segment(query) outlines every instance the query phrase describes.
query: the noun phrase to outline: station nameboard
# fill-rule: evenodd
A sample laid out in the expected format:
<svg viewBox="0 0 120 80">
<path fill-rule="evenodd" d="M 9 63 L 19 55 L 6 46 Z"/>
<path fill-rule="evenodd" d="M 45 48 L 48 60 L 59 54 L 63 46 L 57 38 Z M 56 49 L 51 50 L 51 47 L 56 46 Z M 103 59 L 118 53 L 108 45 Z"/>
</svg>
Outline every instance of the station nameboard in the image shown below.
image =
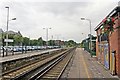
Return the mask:
<svg viewBox="0 0 120 80">
<path fill-rule="evenodd" d="M 13 39 L 5 39 L 4 42 L 13 42 Z"/>
</svg>

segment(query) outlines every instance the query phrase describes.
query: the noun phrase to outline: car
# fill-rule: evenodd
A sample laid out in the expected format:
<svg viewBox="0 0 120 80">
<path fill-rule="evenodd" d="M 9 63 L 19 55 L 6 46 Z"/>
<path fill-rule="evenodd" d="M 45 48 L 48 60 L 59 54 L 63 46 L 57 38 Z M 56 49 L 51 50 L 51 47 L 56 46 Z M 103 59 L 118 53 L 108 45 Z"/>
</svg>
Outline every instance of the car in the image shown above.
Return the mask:
<svg viewBox="0 0 120 80">
<path fill-rule="evenodd" d="M 14 48 L 13 46 L 13 51 L 16 52 L 20 51 L 19 50 L 19 49 L 16 45 Z"/>
<path fill-rule="evenodd" d="M 18 47 L 18 51 L 22 51 L 22 47 Z"/>
<path fill-rule="evenodd" d="M 30 51 L 32 50 L 32 47 L 31 46 L 27 46 L 27 50 Z"/>
<path fill-rule="evenodd" d="M 28 51 L 28 50 L 27 46 L 23 46 L 23 51 Z"/>
<path fill-rule="evenodd" d="M 34 49 L 37 50 L 38 50 L 38 46 L 34 46 Z"/>
<path fill-rule="evenodd" d="M 0 53 L 4 52 L 3 51 L 3 47 L 1 45 L 0 47 Z"/>
</svg>

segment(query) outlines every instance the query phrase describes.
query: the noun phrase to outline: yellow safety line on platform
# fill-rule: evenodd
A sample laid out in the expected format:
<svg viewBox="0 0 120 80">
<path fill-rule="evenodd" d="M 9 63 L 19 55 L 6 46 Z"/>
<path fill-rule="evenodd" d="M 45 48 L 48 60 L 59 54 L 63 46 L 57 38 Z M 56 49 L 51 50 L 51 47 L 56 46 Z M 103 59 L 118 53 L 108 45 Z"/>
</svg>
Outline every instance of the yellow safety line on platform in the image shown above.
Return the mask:
<svg viewBox="0 0 120 80">
<path fill-rule="evenodd" d="M 88 71 L 85 60 L 84 59 L 83 54 L 82 56 L 83 62 L 85 69 L 86 72 L 89 79 L 90 80 L 90 77 Z"/>
</svg>

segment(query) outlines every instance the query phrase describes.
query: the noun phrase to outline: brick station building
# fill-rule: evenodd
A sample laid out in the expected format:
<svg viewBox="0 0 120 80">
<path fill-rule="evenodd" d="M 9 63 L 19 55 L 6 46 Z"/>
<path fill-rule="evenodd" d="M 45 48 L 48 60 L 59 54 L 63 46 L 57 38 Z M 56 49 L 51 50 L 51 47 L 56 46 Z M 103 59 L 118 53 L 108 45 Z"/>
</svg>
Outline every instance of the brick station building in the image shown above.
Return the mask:
<svg viewBox="0 0 120 80">
<path fill-rule="evenodd" d="M 101 64 L 105 66 L 106 69 L 110 70 L 111 74 L 114 74 L 112 75 L 117 74 L 120 78 L 120 6 L 118 6 L 114 8 L 105 18 L 106 19 L 103 19 L 101 23 L 99 23 L 95 29 L 96 33 L 97 33 L 96 46 L 96 55 L 98 60 Z"/>
</svg>

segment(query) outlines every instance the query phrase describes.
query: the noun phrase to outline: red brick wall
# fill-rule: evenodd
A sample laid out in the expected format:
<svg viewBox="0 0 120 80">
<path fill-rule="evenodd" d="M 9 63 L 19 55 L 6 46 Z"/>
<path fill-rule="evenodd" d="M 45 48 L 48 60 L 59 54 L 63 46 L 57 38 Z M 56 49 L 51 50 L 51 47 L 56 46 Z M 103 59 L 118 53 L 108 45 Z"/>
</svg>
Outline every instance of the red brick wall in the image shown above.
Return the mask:
<svg viewBox="0 0 120 80">
<path fill-rule="evenodd" d="M 115 68 L 116 66 L 116 72 L 119 77 L 120 77 L 120 28 L 116 29 L 115 28 L 114 33 L 113 31 L 109 36 L 109 41 L 110 51 L 109 51 L 111 54 L 112 50 L 115 50 L 116 52 L 116 56 L 115 54 L 116 59 L 116 63 Z M 120 18 L 116 20 L 115 21 L 115 25 L 112 27 L 116 28 L 116 27 L 120 26 Z M 98 44 L 99 44 L 96 40 L 96 56 L 98 57 L 99 52 L 98 48 Z M 101 53 L 101 58 L 103 64 L 103 59 L 104 57 Z M 97 30 L 97 36 L 100 31 L 100 29 Z M 118 22 L 118 20 L 119 20 L 119 21 Z M 98 40 L 98 37 L 97 38 Z"/>
<path fill-rule="evenodd" d="M 98 38 L 97 36 L 96 43 L 96 56 L 98 60 Z"/>
<path fill-rule="evenodd" d="M 118 28 L 118 75 L 120 78 L 120 28 Z M 119 17 L 118 25 L 120 26 L 120 19 Z"/>
<path fill-rule="evenodd" d="M 116 67 L 115 65 L 116 69 L 116 72 L 119 76 L 120 74 L 120 59 L 119 61 L 120 57 L 119 51 L 120 53 L 119 44 L 120 46 L 119 42 L 120 44 L 119 35 L 118 31 L 120 30 L 116 29 L 115 28 L 114 32 L 111 32 L 113 33 L 109 35 L 110 47 L 110 54 L 112 51 L 113 50 L 117 51 L 116 52 Z M 117 21 L 116 19 L 114 28 L 118 27 L 118 19 Z"/>
<path fill-rule="evenodd" d="M 98 60 L 98 52 L 99 54 L 98 46 L 99 42 L 98 41 L 98 37 L 97 35 L 96 42 L 96 56 Z M 97 34 L 98 36 L 98 31 L 96 32 Z"/>
</svg>

